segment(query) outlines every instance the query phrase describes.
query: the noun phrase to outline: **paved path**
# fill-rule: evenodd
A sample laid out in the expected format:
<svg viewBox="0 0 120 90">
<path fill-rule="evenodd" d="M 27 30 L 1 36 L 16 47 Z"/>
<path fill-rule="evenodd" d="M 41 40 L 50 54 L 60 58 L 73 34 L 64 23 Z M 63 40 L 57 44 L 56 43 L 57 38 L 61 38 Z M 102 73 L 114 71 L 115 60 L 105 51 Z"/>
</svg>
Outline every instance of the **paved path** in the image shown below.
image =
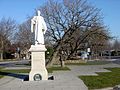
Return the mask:
<svg viewBox="0 0 120 90">
<path fill-rule="evenodd" d="M 113 67 L 120 67 L 120 65 L 114 64 L 109 64 L 105 65 L 98 65 L 82 66 L 67 66 L 72 70 L 70 71 L 57 71 L 53 72 L 52 76 L 53 74 L 55 78 L 55 80 L 41 81 L 34 81 L 36 82 L 29 81 L 31 82 L 26 81 L 22 81 L 21 79 L 10 77 L 7 76 L 7 77 L 0 79 L 0 90 L 88 90 L 87 86 L 83 83 L 84 82 L 77 77 L 80 75 L 98 75 L 94 72 L 110 72 L 107 70 L 102 68 Z"/>
<path fill-rule="evenodd" d="M 75 73 L 73 74 L 77 76 L 82 75 L 98 75 L 94 72 L 111 72 L 108 70 L 103 68 L 109 68 L 116 67 L 120 67 L 120 65 L 111 63 L 112 64 L 98 65 L 88 65 L 74 66 L 69 66 L 69 68 L 70 68 L 72 73 Z"/>
</svg>

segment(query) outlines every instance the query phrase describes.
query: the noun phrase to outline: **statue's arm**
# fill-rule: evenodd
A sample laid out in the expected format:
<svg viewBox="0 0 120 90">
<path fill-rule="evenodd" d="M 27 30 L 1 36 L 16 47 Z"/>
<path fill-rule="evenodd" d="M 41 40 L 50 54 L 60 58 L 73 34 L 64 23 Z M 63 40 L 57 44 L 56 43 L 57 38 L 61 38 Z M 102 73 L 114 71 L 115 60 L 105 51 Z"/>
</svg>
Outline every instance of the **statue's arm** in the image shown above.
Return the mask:
<svg viewBox="0 0 120 90">
<path fill-rule="evenodd" d="M 47 26 L 44 20 L 44 17 L 43 19 L 43 23 L 42 21 L 44 31 L 43 32 L 45 35 L 47 28 Z"/>
<path fill-rule="evenodd" d="M 31 21 L 31 32 L 34 32 L 33 26 L 34 28 L 34 23 L 32 19 Z"/>
<path fill-rule="evenodd" d="M 35 25 L 36 21 L 35 23 L 35 18 L 31 19 L 31 32 L 34 32 Z"/>
</svg>

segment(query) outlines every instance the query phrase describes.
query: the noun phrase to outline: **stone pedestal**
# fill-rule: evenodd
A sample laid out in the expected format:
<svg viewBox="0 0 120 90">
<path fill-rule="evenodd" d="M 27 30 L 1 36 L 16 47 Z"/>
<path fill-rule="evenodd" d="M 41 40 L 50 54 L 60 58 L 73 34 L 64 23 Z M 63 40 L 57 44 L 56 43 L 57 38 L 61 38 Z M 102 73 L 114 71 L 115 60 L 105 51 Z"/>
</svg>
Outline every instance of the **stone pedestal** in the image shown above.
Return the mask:
<svg viewBox="0 0 120 90">
<path fill-rule="evenodd" d="M 32 56 L 31 61 L 31 70 L 29 74 L 29 81 L 35 81 L 44 80 L 48 80 L 48 74 L 47 70 L 45 66 L 45 52 L 46 50 L 45 45 L 31 45 L 31 47 L 29 51 L 31 51 L 31 58 Z"/>
</svg>

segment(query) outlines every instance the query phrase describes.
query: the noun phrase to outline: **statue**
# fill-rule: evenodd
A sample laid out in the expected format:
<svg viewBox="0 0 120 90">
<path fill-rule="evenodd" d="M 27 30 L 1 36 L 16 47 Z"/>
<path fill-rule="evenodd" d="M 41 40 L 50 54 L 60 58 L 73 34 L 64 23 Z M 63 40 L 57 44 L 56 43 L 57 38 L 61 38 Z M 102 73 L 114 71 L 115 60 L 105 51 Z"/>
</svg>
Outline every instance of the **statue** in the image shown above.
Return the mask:
<svg viewBox="0 0 120 90">
<path fill-rule="evenodd" d="M 35 45 L 41 44 L 44 45 L 44 35 L 47 29 L 47 27 L 43 17 L 41 16 L 40 15 L 40 11 L 37 11 L 38 15 L 33 17 L 31 20 L 31 32 L 35 32 Z"/>
<path fill-rule="evenodd" d="M 31 45 L 31 46 L 29 50 L 31 53 L 31 70 L 29 74 L 29 81 L 37 81 L 44 80 L 48 80 L 48 74 L 47 70 L 45 66 L 45 51 L 47 51 L 46 47 L 45 49 L 44 40 L 44 35 L 47 29 L 46 24 L 43 17 L 41 16 L 40 15 L 40 11 L 37 11 L 38 15 L 33 17 L 31 20 L 31 32 L 34 32 L 35 34 L 35 45 Z"/>
</svg>

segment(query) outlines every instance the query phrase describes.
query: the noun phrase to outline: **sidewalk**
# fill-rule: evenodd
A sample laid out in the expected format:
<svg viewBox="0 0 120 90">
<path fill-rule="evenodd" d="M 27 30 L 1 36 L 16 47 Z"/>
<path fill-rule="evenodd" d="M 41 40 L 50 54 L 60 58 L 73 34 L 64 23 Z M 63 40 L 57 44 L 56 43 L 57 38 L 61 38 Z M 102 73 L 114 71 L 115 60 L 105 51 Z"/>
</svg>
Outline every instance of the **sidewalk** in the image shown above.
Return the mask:
<svg viewBox="0 0 120 90">
<path fill-rule="evenodd" d="M 88 90 L 86 86 L 85 85 L 82 80 L 81 80 L 75 76 L 69 71 L 60 71 L 58 72 L 54 72 L 53 74 L 55 78 L 55 80 L 41 81 L 23 81 L 17 78 L 7 77 L 1 79 L 0 82 L 0 90 Z"/>
</svg>

